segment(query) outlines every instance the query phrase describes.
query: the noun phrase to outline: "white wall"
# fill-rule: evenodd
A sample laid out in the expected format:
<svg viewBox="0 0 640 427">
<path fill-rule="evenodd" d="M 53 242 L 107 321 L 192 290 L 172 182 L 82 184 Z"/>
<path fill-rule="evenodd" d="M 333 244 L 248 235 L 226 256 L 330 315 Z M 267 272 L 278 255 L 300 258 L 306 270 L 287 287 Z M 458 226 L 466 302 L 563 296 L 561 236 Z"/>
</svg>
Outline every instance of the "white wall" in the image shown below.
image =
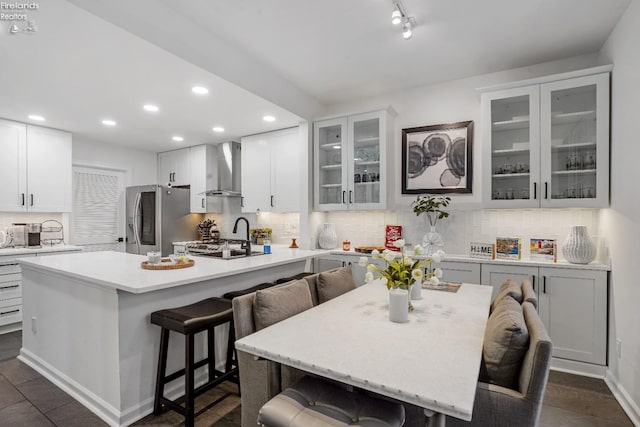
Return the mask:
<svg viewBox="0 0 640 427">
<path fill-rule="evenodd" d="M 347 238 L 351 240 L 352 246 L 362 244 L 372 245 L 384 243 L 384 228 L 386 224 L 403 225 L 405 238 L 413 243 L 419 243 L 428 229 L 425 217 L 416 217 L 409 206 L 416 196 L 402 196 L 401 191 L 401 131 L 405 128 L 470 120 L 474 120 L 473 160 L 473 194 L 452 195 L 451 216 L 439 224 L 438 228 L 445 240 L 447 252 L 453 254 L 467 254 L 470 241 L 492 242 L 497 237 L 522 237 L 525 244 L 532 237 L 556 238 L 560 244 L 567 237 L 571 225 L 578 224 L 587 225 L 590 235 L 602 242 L 599 235 L 599 210 L 583 209 L 481 210 L 482 149 L 480 122 L 481 114 L 479 88 L 602 65 L 597 53 L 511 70 L 468 78 L 435 85 L 414 88 L 376 97 L 328 107 L 331 115 L 364 111 L 390 104 L 398 113 L 395 122 L 393 149 L 394 157 L 391 161 L 394 192 L 390 195 L 389 210 L 384 212 L 362 212 L 352 213 L 334 212 L 314 215 L 312 222 L 316 225 L 311 231 L 317 234 L 319 222 L 334 222 L 340 240 Z M 604 261 L 607 254 L 604 249 L 599 252 L 600 261 Z M 524 257 L 528 257 L 528 247 L 524 245 Z"/>
<path fill-rule="evenodd" d="M 640 38 L 640 2 L 633 1 L 601 50 L 602 60 L 614 63 L 612 83 L 611 196 L 611 208 L 602 211 L 601 228 L 608 238 L 612 259 L 610 313 L 610 345 L 609 358 L 611 379 L 620 387 L 621 394 L 627 398 L 636 415 L 635 423 L 640 424 L 640 335 L 637 330 L 640 323 L 640 311 L 637 306 L 640 301 L 640 290 L 638 270 L 638 240 L 640 236 L 640 191 L 633 177 L 637 176 L 640 143 L 638 139 L 638 115 L 640 111 L 640 50 L 637 45 Z M 615 338 L 622 340 L 621 359 L 616 358 L 615 350 Z"/>
<path fill-rule="evenodd" d="M 74 136 L 73 139 L 72 157 L 74 165 L 91 166 L 102 167 L 127 171 L 128 174 L 126 186 L 153 184 L 157 182 L 157 153 L 153 152 L 130 148 L 125 146 L 110 144 L 88 140 Z"/>
</svg>

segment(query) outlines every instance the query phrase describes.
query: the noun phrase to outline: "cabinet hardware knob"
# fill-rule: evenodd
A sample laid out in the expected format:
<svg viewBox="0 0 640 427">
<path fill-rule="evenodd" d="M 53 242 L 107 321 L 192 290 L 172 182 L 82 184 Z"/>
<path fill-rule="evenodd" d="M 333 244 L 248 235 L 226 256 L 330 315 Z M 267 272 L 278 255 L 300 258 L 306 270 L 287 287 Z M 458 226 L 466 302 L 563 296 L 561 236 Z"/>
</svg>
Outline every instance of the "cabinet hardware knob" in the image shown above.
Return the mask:
<svg viewBox="0 0 640 427">
<path fill-rule="evenodd" d="M 32 194 L 30 194 L 30 206 L 34 206 L 34 195 Z"/>
<path fill-rule="evenodd" d="M 534 182 L 534 187 L 533 196 L 534 200 L 537 199 L 537 182 Z"/>
<path fill-rule="evenodd" d="M 342 194 L 342 203 L 345 204 L 345 199 L 346 191 L 343 191 Z"/>
<path fill-rule="evenodd" d="M 244 198 L 242 195 L 240 199 L 241 203 L 241 207 L 244 207 Z"/>
<path fill-rule="evenodd" d="M 270 206 L 273 207 L 274 207 L 274 197 L 272 194 L 270 197 Z"/>
<path fill-rule="evenodd" d="M 352 195 L 353 191 L 351 190 L 349 190 L 349 203 L 351 204 L 353 203 L 352 199 Z"/>
<path fill-rule="evenodd" d="M 204 208 L 205 208 L 205 200 L 206 199 L 202 198 L 201 203 L 201 207 Z"/>
<path fill-rule="evenodd" d="M 546 276 L 543 276 L 543 293 L 547 294 L 546 293 Z"/>
</svg>

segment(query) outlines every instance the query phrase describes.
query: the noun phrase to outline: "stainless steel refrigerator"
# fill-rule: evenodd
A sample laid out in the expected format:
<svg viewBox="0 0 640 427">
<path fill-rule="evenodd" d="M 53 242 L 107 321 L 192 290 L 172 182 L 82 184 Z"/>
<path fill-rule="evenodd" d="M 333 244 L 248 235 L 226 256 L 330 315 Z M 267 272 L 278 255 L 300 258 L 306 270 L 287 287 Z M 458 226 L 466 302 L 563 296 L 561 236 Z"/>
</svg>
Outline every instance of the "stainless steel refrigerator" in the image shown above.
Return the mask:
<svg viewBox="0 0 640 427">
<path fill-rule="evenodd" d="M 201 218 L 201 214 L 190 214 L 190 190 L 181 188 L 170 188 L 158 185 L 132 186 L 126 189 L 126 210 L 127 214 L 126 241 L 126 253 L 145 254 L 150 251 L 159 251 L 164 257 L 173 252 L 172 242 L 197 240 L 197 224 Z"/>
</svg>

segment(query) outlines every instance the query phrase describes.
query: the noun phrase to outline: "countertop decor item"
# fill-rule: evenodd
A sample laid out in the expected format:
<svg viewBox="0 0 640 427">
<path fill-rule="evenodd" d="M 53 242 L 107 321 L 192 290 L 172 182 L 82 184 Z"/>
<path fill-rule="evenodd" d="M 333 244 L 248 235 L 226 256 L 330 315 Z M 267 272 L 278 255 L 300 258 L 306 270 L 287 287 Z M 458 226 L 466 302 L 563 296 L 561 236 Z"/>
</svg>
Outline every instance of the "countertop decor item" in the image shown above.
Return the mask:
<svg viewBox="0 0 640 427">
<path fill-rule="evenodd" d="M 359 258 L 359 265 L 364 267 L 366 266 L 368 271 L 365 275 L 365 283 L 368 283 L 377 278 L 385 278 L 388 290 L 403 290 L 407 292 L 407 305 L 408 311 L 412 311 L 413 307 L 408 299 L 413 283 L 421 284 L 424 279 L 433 284 L 439 284 L 443 273 L 441 269 L 437 268 L 432 272 L 425 274 L 422 270 L 433 262 L 440 262 L 446 254 L 441 250 L 429 257 L 422 259 L 413 259 L 417 256 L 423 254 L 423 249 L 417 244 L 408 255 L 405 251 L 405 241 L 401 239 L 394 242 L 394 245 L 400 250 L 400 254 L 386 249 L 382 252 L 374 249 L 371 253 L 372 259 L 383 259 L 386 263 L 386 268 L 382 268 L 375 264 L 369 262 L 368 258 L 364 256 Z M 392 313 L 392 298 L 400 298 L 399 293 L 390 293 L 390 316 L 393 317 Z M 415 299 L 421 299 L 421 293 L 414 291 L 413 295 Z"/>
<path fill-rule="evenodd" d="M 444 210 L 449 204 L 451 200 L 450 197 L 442 196 L 426 195 L 428 196 L 418 196 L 416 200 L 411 203 L 412 208 L 414 213 L 418 216 L 425 213 L 429 222 L 429 231 L 423 236 L 422 245 L 427 255 L 431 255 L 439 250 L 444 250 L 444 241 L 440 233 L 436 232 L 436 225 L 439 219 L 443 219 L 448 217 L 449 213 Z"/>
<path fill-rule="evenodd" d="M 299 248 L 299 247 L 296 241 L 298 239 L 296 238 L 291 238 L 292 241 L 289 247 L 290 248 Z"/>
<path fill-rule="evenodd" d="M 254 244 L 262 245 L 264 243 L 264 239 L 271 239 L 272 235 L 272 229 L 268 227 L 263 228 L 250 228 L 250 233 L 253 245 Z"/>
<path fill-rule="evenodd" d="M 571 227 L 570 232 L 562 247 L 563 254 L 567 261 L 574 264 L 587 264 L 594 260 L 596 255 L 596 248 L 587 231 L 587 227 L 582 225 L 576 225 Z"/>
<path fill-rule="evenodd" d="M 330 223 L 325 223 L 321 226 L 318 238 L 318 243 L 321 249 L 335 249 L 338 243 L 338 238 L 334 228 L 334 224 Z"/>
<path fill-rule="evenodd" d="M 173 262 L 170 258 L 162 258 L 159 264 L 152 264 L 147 261 L 143 261 L 141 264 L 141 269 L 152 270 L 168 270 L 181 269 L 190 267 L 194 266 L 195 262 L 193 259 L 188 258 L 184 261 Z"/>
</svg>

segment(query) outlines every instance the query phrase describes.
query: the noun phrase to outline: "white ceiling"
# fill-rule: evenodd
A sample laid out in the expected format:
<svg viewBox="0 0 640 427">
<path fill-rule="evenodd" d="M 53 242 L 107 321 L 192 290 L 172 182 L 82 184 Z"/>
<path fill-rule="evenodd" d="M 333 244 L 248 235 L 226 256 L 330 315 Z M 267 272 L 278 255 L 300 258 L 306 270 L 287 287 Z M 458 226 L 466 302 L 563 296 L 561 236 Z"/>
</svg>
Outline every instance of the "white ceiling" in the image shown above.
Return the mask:
<svg viewBox="0 0 640 427">
<path fill-rule="evenodd" d="M 26 115 L 33 112 L 45 115 L 49 126 L 70 130 L 78 136 L 159 151 L 180 147 L 169 139 L 174 133 L 185 136 L 185 145 L 219 141 L 296 124 L 301 118 L 321 114 L 323 106 L 405 88 L 529 65 L 598 51 L 631 0 L 531 0 L 526 2 L 509 0 L 403 0 L 404 7 L 416 22 L 413 39 L 404 41 L 398 28 L 391 25 L 392 0 L 333 0 L 311 1 L 289 0 L 135 0 L 69 0 L 46 0 L 34 14 L 39 28 L 37 34 L 9 36 L 2 21 L 0 53 L 4 67 L 0 67 L 0 116 L 27 122 Z M 189 91 L 196 82 L 212 89 L 208 97 L 198 98 Z M 147 102 L 157 103 L 162 110 L 153 116 L 140 109 Z M 118 127 L 106 130 L 98 121 L 108 116 L 118 121 Z M 222 137 L 212 133 L 210 128 L 219 123 L 228 130 Z M 279 119 L 273 124 L 265 124 L 260 118 L 269 112 Z"/>
</svg>

